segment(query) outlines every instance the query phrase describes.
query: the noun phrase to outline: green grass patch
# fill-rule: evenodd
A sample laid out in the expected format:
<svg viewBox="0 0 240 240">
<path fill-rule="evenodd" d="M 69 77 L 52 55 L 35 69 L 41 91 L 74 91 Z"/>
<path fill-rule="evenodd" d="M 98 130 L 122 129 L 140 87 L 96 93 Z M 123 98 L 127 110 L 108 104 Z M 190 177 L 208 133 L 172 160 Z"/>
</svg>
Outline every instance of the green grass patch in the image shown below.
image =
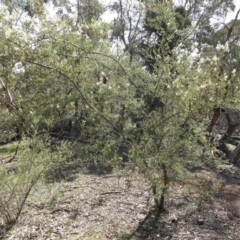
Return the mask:
<svg viewBox="0 0 240 240">
<path fill-rule="evenodd" d="M 17 148 L 17 145 L 11 144 L 13 145 L 4 146 L 0 147 L 0 155 L 6 155 L 11 154 L 15 152 Z"/>
</svg>

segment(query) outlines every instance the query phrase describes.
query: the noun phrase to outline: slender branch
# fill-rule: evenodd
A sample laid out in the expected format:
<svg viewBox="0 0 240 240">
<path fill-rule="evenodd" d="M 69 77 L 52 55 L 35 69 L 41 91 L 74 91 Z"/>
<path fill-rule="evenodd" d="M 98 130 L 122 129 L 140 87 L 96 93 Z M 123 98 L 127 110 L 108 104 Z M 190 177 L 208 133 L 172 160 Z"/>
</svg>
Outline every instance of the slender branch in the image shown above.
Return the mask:
<svg viewBox="0 0 240 240">
<path fill-rule="evenodd" d="M 235 18 L 231 26 L 228 31 L 227 38 L 226 36 L 226 41 L 229 41 L 230 38 L 235 26 L 238 19 L 238 16 L 240 12 L 240 7 L 235 16 Z"/>
<path fill-rule="evenodd" d="M 106 54 L 101 53 L 97 52 L 88 52 L 77 45 L 66 41 L 64 39 L 63 42 L 67 43 L 74 47 L 75 47 L 80 50 L 87 54 L 93 54 L 103 56 L 109 58 L 115 62 L 119 65 L 124 74 L 125 75 L 127 76 L 127 74 L 125 70 L 121 64 L 120 64 L 118 60 L 117 60 L 113 57 Z M 128 80 L 136 89 L 137 87 L 137 86 L 131 79 L 127 77 Z"/>
<path fill-rule="evenodd" d="M 154 127 L 154 132 L 156 129 L 157 128 L 166 122 L 170 120 L 168 119 L 172 119 L 171 118 L 180 114 L 181 114 L 181 112 L 177 112 L 177 113 L 171 115 L 167 118 L 162 121 Z"/>
<path fill-rule="evenodd" d="M 129 23 L 129 27 L 128 40 L 129 44 L 131 44 L 131 37 L 130 39 L 132 32 L 132 17 L 130 16 L 130 12 L 131 4 L 129 4 L 129 7 L 127 11 L 127 15 Z"/>
<path fill-rule="evenodd" d="M 12 161 L 16 156 L 19 148 L 20 142 L 20 141 L 19 139 L 17 147 L 13 156 L 7 161 L 5 162 L 8 163 L 12 162 Z"/>
<path fill-rule="evenodd" d="M 6 86 L 2 79 L 0 78 L 1 83 L 3 87 L 3 90 L 6 91 L 9 99 L 9 102 L 12 103 L 12 99 L 13 100 L 9 90 Z"/>
<path fill-rule="evenodd" d="M 109 192 L 104 192 L 99 194 L 99 195 L 103 195 L 114 194 L 120 194 L 123 192 L 119 191 L 111 191 Z"/>
<path fill-rule="evenodd" d="M 122 29 L 120 30 L 122 30 L 121 34 L 120 38 L 121 36 L 121 40 L 122 40 L 125 47 L 126 49 L 127 44 L 125 38 L 125 26 L 124 22 L 125 24 L 123 13 L 123 7 L 122 0 L 119 0 L 120 12 L 120 20 Z"/>
<path fill-rule="evenodd" d="M 33 64 L 52 70 L 54 70 L 58 72 L 72 83 L 75 88 L 79 93 L 82 99 L 83 99 L 90 109 L 94 109 L 93 110 L 98 112 L 104 120 L 110 124 L 116 132 L 117 131 L 125 140 L 125 137 L 117 127 L 102 113 L 103 112 L 97 109 L 98 108 L 93 107 L 87 99 L 83 94 L 78 85 L 75 81 L 69 78 L 65 73 L 58 69 L 54 67 L 48 66 L 37 62 L 29 61 L 27 62 Z"/>
</svg>

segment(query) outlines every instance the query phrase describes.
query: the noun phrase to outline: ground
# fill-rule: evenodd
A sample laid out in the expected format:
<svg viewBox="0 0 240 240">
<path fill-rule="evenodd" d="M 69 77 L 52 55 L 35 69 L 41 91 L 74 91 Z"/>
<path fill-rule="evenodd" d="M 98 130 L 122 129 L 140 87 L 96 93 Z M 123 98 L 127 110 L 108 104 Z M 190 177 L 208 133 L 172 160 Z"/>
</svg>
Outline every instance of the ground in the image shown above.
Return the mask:
<svg viewBox="0 0 240 240">
<path fill-rule="evenodd" d="M 19 220 L 10 230 L 1 232 L 0 239 L 5 240 L 50 239 L 89 240 L 98 239 L 103 240 L 122 239 L 162 239 L 187 240 L 240 239 L 240 173 L 239 166 L 233 165 L 226 160 L 216 164 L 214 158 L 211 164 L 204 163 L 189 167 L 188 171 L 196 177 L 187 183 L 176 181 L 171 183 L 165 212 L 157 213 L 154 209 L 150 186 L 143 176 L 134 171 L 108 169 L 104 172 L 84 166 L 80 166 L 63 173 L 64 177 L 59 181 L 52 183 L 43 182 L 35 186 L 24 208 Z"/>
</svg>

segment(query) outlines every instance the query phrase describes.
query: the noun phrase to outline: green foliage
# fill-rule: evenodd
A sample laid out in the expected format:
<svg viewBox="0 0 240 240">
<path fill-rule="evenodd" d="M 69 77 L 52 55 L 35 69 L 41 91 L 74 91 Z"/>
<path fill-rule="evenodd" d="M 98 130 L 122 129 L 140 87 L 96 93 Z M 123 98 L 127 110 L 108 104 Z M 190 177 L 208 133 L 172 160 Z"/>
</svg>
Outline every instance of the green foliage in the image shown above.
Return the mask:
<svg viewBox="0 0 240 240">
<path fill-rule="evenodd" d="M 9 112 L 7 110 L 3 109 L 1 110 L 0 123 L 0 143 L 4 143 L 10 141 L 11 141 L 12 137 L 13 139 L 15 135 L 14 129 L 13 131 L 15 120 L 12 116 L 9 116 Z"/>
<path fill-rule="evenodd" d="M 3 165 L 0 166 L 0 182 L 1 187 L 0 210 L 0 215 L 4 223 L 8 225 L 15 223 L 18 219 L 22 211 L 24 205 L 32 189 L 39 179 L 41 179 L 43 173 L 48 166 L 51 160 L 51 156 L 45 147 L 42 146 L 43 143 L 40 143 L 41 152 L 37 151 L 32 151 L 27 147 L 29 143 L 27 141 L 23 141 L 19 147 L 17 159 L 17 163 L 13 163 L 11 167 Z"/>
<path fill-rule="evenodd" d="M 16 145 L 12 145 L 10 146 L 5 146 L 7 147 L 4 146 L 0 148 L 0 155 L 4 155 L 14 153 L 16 151 L 17 147 Z"/>
<path fill-rule="evenodd" d="M 183 6 L 179 6 L 173 9 L 173 5 L 171 2 L 151 1 L 147 1 L 146 6 L 146 12 L 144 20 L 144 29 L 146 33 L 146 36 L 144 36 L 141 43 L 143 52 L 142 57 L 144 58 L 147 69 L 151 72 L 153 72 L 157 59 L 161 57 L 165 59 L 169 56 L 173 57 L 173 49 L 177 46 L 185 39 L 186 29 L 191 26 L 191 20 L 188 15 L 186 10 Z"/>
</svg>

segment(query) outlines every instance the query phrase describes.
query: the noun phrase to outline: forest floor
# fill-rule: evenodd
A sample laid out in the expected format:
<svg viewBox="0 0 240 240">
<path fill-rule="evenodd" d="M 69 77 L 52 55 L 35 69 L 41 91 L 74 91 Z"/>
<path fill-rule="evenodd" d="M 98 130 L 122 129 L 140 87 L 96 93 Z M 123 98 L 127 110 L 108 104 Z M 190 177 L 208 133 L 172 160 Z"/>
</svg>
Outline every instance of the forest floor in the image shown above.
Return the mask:
<svg viewBox="0 0 240 240">
<path fill-rule="evenodd" d="M 122 170 L 114 171 L 110 168 L 105 168 L 102 173 L 99 168 L 82 167 L 67 170 L 62 173 L 62 177 L 55 182 L 46 184 L 46 182 L 39 183 L 33 190 L 27 201 L 19 220 L 9 231 L 0 231 L 0 240 L 26 240 L 30 239 L 43 240 L 55 240 L 59 239 L 72 240 L 88 240 L 137 239 L 141 240 L 154 239 L 197 240 L 240 239 L 240 171 L 239 166 L 233 165 L 226 161 L 217 164 L 213 161 L 210 165 L 203 164 L 194 166 L 188 169 L 195 177 L 188 183 L 173 182 L 170 187 L 170 191 L 166 205 L 166 211 L 158 214 L 154 209 L 150 186 L 141 175 L 133 171 Z"/>
</svg>

